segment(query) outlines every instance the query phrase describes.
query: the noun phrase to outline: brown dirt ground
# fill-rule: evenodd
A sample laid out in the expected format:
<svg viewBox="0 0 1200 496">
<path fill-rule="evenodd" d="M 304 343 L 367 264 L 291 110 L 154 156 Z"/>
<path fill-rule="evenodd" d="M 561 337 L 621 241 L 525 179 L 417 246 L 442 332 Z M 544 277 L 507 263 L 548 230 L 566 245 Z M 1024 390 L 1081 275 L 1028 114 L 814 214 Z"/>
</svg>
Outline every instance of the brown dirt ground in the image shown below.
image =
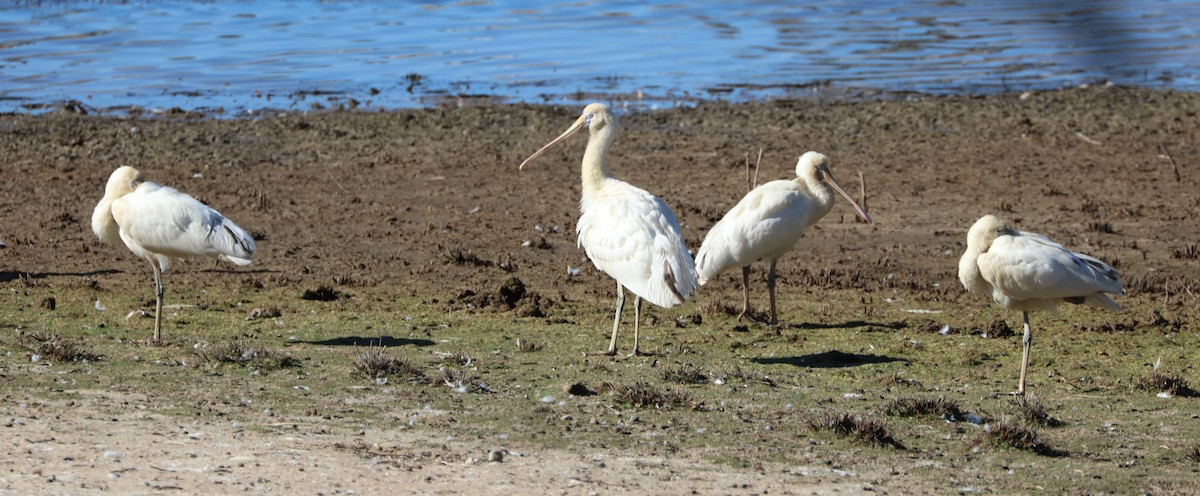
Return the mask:
<svg viewBox="0 0 1200 496">
<path fill-rule="evenodd" d="M 566 267 L 587 264 L 574 242 L 583 138 L 574 139 L 518 173 L 517 164 L 572 123 L 581 107 L 485 106 L 371 113 L 341 112 L 272 115 L 253 120 L 214 120 L 192 115 L 137 119 L 73 115 L 0 116 L 0 239 L 8 244 L 0 263 L 0 284 L 11 284 L 22 273 L 53 276 L 51 284 L 69 284 L 111 268 L 103 277 L 146 281 L 144 262 L 98 242 L 89 230 L 90 213 L 111 170 L 122 164 L 138 166 L 149 179 L 182 189 L 229 215 L 261 238 L 254 265 L 267 287 L 387 286 L 398 292 L 451 298 L 465 289 L 499 286 L 508 273 L 442 262 L 461 253 L 514 266 L 526 285 L 545 294 L 564 283 Z M 807 149 L 825 152 L 842 186 L 856 193 L 861 171 L 875 227 L 848 230 L 854 213 L 841 204 L 818 228 L 821 242 L 805 242 L 781 263 L 781 286 L 799 278 L 800 271 L 831 268 L 870 273 L 867 284 L 941 284 L 946 299 L 967 301 L 954 275 L 967 228 L 980 215 L 991 212 L 1108 261 L 1116 261 L 1127 281 L 1198 280 L 1196 261 L 1171 254 L 1199 242 L 1200 95 L 1166 91 L 1096 87 L 1028 94 L 858 102 L 780 101 L 751 104 L 706 103 L 694 108 L 623 114 L 611 165 L 615 174 L 660 196 L 676 211 L 690 247 L 746 191 L 745 159 L 764 149 L 760 181 L 791 176 L 796 158 Z M 320 484 L 334 492 L 350 492 L 366 481 L 411 481 L 418 492 L 478 491 L 478 480 L 491 480 L 490 492 L 508 492 L 519 484 L 540 493 L 570 491 L 550 480 L 570 479 L 593 491 L 622 492 L 668 491 L 709 493 L 737 486 L 753 492 L 787 492 L 784 481 L 710 466 L 696 460 L 652 458 L 623 453 L 606 454 L 606 464 L 576 452 L 511 456 L 501 465 L 461 457 L 452 462 L 423 461 L 421 469 L 344 462 L 361 456 L 329 446 L 365 442 L 352 437 L 335 440 L 240 431 L 224 424 L 193 423 L 134 408 L 114 419 L 94 403 L 138 401 L 98 395 L 93 403 L 5 405 L 5 416 L 25 419 L 0 446 L 12 456 L 70 467 L 81 481 L 120 492 L 298 491 Z M 611 280 L 597 276 L 586 281 L 597 298 L 611 298 Z M 113 473 L 113 460 L 143 459 L 150 468 Z M 169 277 L 178 286 L 208 275 L 181 269 Z M 37 480 L 8 482 L 15 493 L 38 490 Z M 815 493 L 858 489 L 832 484 L 811 488 Z M 379 432 L 388 443 L 419 433 Z M 141 442 L 147 436 L 162 440 L 149 452 Z"/>
</svg>

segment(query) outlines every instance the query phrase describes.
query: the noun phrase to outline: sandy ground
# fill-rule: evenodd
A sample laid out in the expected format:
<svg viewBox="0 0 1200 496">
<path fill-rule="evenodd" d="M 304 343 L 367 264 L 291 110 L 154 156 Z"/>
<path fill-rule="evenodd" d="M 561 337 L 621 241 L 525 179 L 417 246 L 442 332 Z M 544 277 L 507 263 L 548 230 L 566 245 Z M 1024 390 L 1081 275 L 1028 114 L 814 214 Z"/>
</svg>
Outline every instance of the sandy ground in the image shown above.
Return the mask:
<svg viewBox="0 0 1200 496">
<path fill-rule="evenodd" d="M 145 398 L 115 396 L 97 391 L 86 399 L 65 405 L 22 402 L 6 410 L 7 433 L 0 445 L 8 455 L 0 465 L 4 494 L 285 494 L 512 494 L 524 491 L 533 494 L 719 494 L 723 493 L 796 494 L 854 493 L 869 489 L 859 474 L 815 467 L 780 467 L 778 473 L 731 471 L 688 456 L 667 458 L 624 453 L 582 454 L 553 450 L 531 453 L 462 445 L 403 431 L 390 430 L 332 433 L 319 426 L 283 423 L 273 432 L 246 430 L 227 422 L 194 421 L 144 410 L 110 413 L 122 405 L 145 403 Z"/>
<path fill-rule="evenodd" d="M 78 115 L 0 116 L 0 237 L 5 247 L 0 283 L 14 286 L 22 276 L 68 286 L 98 277 L 146 281 L 144 262 L 95 240 L 87 223 L 109 173 L 120 164 L 135 165 L 150 179 L 179 188 L 220 209 L 261 239 L 252 277 L 262 287 L 387 286 L 408 294 L 456 295 L 467 289 L 496 287 L 508 274 L 442 261 L 464 253 L 516 267 L 526 285 L 548 295 L 564 280 L 566 268 L 587 264 L 574 242 L 583 138 L 575 139 L 518 173 L 516 164 L 568 127 L 582 107 L 489 106 L 368 113 L 271 114 L 255 120 L 218 121 L 187 114 L 140 120 Z M 1129 279 L 1197 281 L 1196 261 L 1172 254 L 1200 241 L 1196 226 L 1200 98 L 1193 94 L 1119 88 L 1091 88 L 1020 95 L 851 102 L 785 101 L 622 114 L 611 166 L 615 174 L 662 197 L 679 215 L 688 246 L 697 247 L 707 229 L 746 192 L 744 160 L 764 148 L 760 182 L 790 176 L 797 156 L 809 149 L 826 153 L 841 184 L 857 195 L 860 172 L 866 180 L 867 205 L 877 222 L 868 239 L 847 228 L 854 213 L 841 205 L 817 228 L 825 242 L 809 243 L 781 264 L 781 285 L 793 284 L 801 270 L 824 267 L 869 273 L 872 286 L 940 283 L 946 299 L 964 298 L 954 273 L 969 225 L 984 213 L 995 213 L 1111 262 Z M 156 414 L 144 399 L 98 392 L 67 405 L 5 395 L 0 493 L 370 493 L 382 491 L 430 493 L 648 493 L 854 493 L 867 491 L 872 474 L 841 474 L 818 468 L 784 467 L 739 471 L 707 464 L 698 455 L 664 459 L 629 453 L 511 452 L 500 462 L 487 461 L 493 446 L 435 448 L 445 441 L 406 431 L 328 432 L 316 425 L 283 425 L 268 433 L 217 422 Z M 173 285 L 208 275 L 185 269 L 171 274 Z M 597 297 L 611 297 L 609 279 L 591 279 Z"/>
</svg>

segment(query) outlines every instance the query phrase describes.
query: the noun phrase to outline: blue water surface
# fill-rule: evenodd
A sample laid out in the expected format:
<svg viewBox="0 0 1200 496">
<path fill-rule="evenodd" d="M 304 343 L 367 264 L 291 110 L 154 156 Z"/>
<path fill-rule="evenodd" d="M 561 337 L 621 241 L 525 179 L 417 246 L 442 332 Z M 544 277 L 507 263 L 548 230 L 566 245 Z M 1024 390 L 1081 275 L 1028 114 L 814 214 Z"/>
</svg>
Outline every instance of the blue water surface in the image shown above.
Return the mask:
<svg viewBox="0 0 1200 496">
<path fill-rule="evenodd" d="M 742 100 L 785 96 L 891 94 L 907 92 L 947 94 L 1054 88 L 1101 81 L 1193 91 L 1200 89 L 1200 1 L 841 1 L 795 2 L 698 1 L 671 3 L 577 1 L 571 2 L 489 1 L 388 3 L 355 1 L 323 2 L 263 0 L 238 2 L 19 2 L 0 6 L 0 111 L 36 111 L 50 103 L 74 100 L 94 109 L 223 109 L 231 114 L 265 108 L 320 108 L 339 105 L 366 108 L 395 108 L 482 101 L 568 103 L 591 99 L 633 101 L 652 106 L 673 106 L 707 99 Z"/>
</svg>

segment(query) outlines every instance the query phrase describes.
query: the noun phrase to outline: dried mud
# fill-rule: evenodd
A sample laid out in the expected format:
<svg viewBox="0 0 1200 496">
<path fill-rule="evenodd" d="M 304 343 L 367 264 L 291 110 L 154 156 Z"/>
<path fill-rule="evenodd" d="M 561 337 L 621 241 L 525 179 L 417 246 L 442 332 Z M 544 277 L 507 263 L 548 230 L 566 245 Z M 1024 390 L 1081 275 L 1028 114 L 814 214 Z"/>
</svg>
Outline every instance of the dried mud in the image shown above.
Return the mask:
<svg viewBox="0 0 1200 496">
<path fill-rule="evenodd" d="M 214 262 L 186 262 L 168 276 L 171 285 L 196 281 L 261 288 L 291 288 L 296 297 L 336 298 L 379 287 L 450 308 L 556 318 L 554 307 L 564 301 L 592 300 L 607 313 L 614 290 L 612 280 L 594 270 L 575 243 L 574 222 L 578 217 L 579 163 L 586 140 L 577 137 L 518 172 L 516 165 L 576 119 L 579 107 L 485 106 L 385 112 L 266 113 L 259 119 L 217 120 L 187 114 L 148 119 L 57 114 L 0 116 L 0 239 L 7 245 L 0 260 L 0 284 L 15 285 L 23 278 L 53 285 L 148 285 L 148 268 L 123 248 L 101 245 L 90 231 L 89 218 L 109 174 L 119 165 L 134 165 L 149 179 L 183 190 L 221 211 L 257 236 L 259 250 L 251 267 L 213 278 Z M 747 191 L 746 166 L 763 149 L 759 182 L 792 176 L 796 158 L 808 149 L 824 152 L 841 185 L 858 196 L 864 178 L 865 204 L 877 223 L 866 227 L 841 203 L 780 262 L 780 291 L 799 286 L 848 288 L 876 294 L 899 287 L 929 300 L 982 303 L 965 295 L 954 274 L 969 225 L 989 212 L 1110 262 L 1121 271 L 1131 294 L 1197 289 L 1200 273 L 1197 261 L 1200 166 L 1200 95 L 1112 86 L 1026 94 L 860 102 L 778 101 L 749 104 L 704 103 L 697 107 L 621 114 L 610 167 L 615 174 L 660 196 L 677 212 L 688 246 L 697 247 L 707 229 Z M 692 306 L 739 300 L 740 291 L 732 274 L 701 290 Z M 471 488 L 468 473 L 458 489 Z M 697 484 L 701 491 L 725 486 Z"/>
</svg>

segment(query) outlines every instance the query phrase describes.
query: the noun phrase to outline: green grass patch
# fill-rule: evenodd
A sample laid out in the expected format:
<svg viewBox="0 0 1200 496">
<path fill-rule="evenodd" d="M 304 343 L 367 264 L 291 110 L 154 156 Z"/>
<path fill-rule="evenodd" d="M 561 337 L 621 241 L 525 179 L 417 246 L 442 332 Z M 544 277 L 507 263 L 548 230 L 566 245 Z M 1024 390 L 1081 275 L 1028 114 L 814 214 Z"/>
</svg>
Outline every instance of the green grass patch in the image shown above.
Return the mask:
<svg viewBox="0 0 1200 496">
<path fill-rule="evenodd" d="M 982 337 L 998 321 L 1019 322 L 1020 316 L 996 307 L 943 301 L 889 305 L 879 293 L 823 288 L 821 301 L 795 286 L 780 292 L 782 326 L 750 325 L 719 309 L 694 320 L 700 309 L 690 304 L 669 311 L 646 306 L 640 342 L 647 357 L 583 355 L 605 347 L 611 330 L 611 301 L 581 291 L 570 298 L 546 297 L 533 317 L 529 293 L 505 311 L 498 295 L 485 307 L 465 305 L 456 292 L 397 294 L 392 286 L 354 286 L 352 298 L 308 299 L 293 285 L 169 286 L 168 303 L 187 304 L 164 312 L 165 346 L 148 343 L 154 320 L 130 313 L 146 307 L 145 280 L 128 285 L 30 285 L 13 280 L 0 295 L 0 320 L 10 331 L 0 338 L 0 371 L 7 401 L 89 401 L 112 396 L 114 409 L 136 407 L 188 421 L 197 418 L 239 423 L 249 430 L 314 429 L 355 433 L 364 430 L 416 430 L 443 439 L 475 440 L 521 452 L 554 449 L 667 457 L 685 451 L 733 468 L 770 464 L 867 472 L 894 470 L 948 492 L 947 476 L 999 493 L 1031 492 L 1034 485 L 1050 492 L 1133 492 L 1190 478 L 1198 462 L 1182 463 L 1200 436 L 1190 399 L 1179 393 L 1167 399 L 1130 386 L 1156 361 L 1187 364 L 1200 344 L 1196 310 L 1187 306 L 1160 308 L 1151 297 L 1126 296 L 1122 315 L 1065 307 L 1057 317 L 1038 315 L 1026 404 L 1004 394 L 1016 385 L 1021 349 L 1019 336 Z M 1021 430 L 985 441 L 981 426 L 943 421 L 958 411 L 994 418 L 1005 415 L 1050 448 L 1037 448 Z M 400 466 L 430 462 L 424 450 L 368 445 L 344 448 Z M 88 360 L 32 360 L 33 334 L 75 346 Z M 911 307 L 947 309 L 934 323 L 957 331 L 946 334 L 921 330 L 930 316 L 904 312 Z M 821 280 L 852 282 L 860 273 L 814 272 Z M 618 344 L 626 351 L 633 342 L 628 307 Z M 1103 331 L 1104 324 L 1124 319 L 1134 326 L 1118 333 Z M 1173 384 L 1199 380 L 1184 368 Z M 1116 462 L 1138 460 L 1136 467 L 1114 469 Z M 500 295 L 500 285 L 477 293 Z M 1002 467 L 1021 467 L 1017 478 Z M 1155 379 L 1153 392 L 1168 391 Z M 910 302 L 922 296 L 900 293 Z"/>
</svg>

